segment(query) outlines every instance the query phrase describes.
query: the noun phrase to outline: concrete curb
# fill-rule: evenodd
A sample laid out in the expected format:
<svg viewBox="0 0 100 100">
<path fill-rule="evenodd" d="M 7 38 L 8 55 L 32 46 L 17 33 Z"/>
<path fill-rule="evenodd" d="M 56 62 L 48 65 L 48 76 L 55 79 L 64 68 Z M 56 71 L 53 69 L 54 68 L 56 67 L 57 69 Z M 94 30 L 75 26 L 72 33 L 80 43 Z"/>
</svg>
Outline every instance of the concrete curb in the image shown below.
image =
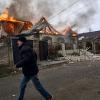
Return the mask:
<svg viewBox="0 0 100 100">
<path fill-rule="evenodd" d="M 70 62 L 68 60 L 65 60 L 61 61 L 55 61 L 48 63 L 50 64 L 39 65 L 39 68 L 40 70 L 45 69 L 56 67 L 58 66 L 56 65 L 60 65 L 64 63 L 68 64 Z"/>
</svg>

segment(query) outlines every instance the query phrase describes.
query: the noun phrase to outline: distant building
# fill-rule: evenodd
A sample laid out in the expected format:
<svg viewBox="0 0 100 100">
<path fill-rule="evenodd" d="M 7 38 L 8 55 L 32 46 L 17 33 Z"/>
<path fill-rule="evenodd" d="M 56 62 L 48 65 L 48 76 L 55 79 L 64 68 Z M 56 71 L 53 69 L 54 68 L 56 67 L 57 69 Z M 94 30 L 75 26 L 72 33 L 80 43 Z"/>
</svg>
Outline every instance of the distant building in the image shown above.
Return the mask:
<svg viewBox="0 0 100 100">
<path fill-rule="evenodd" d="M 95 53 L 100 53 L 100 31 L 96 31 L 92 32 L 82 33 L 78 35 L 79 44 L 80 48 L 84 48 L 84 49 L 88 48 L 90 52 Z"/>
</svg>

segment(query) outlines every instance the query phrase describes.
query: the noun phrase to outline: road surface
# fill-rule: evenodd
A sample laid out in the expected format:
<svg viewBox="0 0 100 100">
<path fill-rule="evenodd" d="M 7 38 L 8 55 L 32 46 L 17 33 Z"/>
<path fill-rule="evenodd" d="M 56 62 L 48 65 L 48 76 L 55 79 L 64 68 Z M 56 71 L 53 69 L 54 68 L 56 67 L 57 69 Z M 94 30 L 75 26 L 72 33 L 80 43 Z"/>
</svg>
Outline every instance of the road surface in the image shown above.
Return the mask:
<svg viewBox="0 0 100 100">
<path fill-rule="evenodd" d="M 53 100 L 100 100 L 100 62 L 98 61 L 94 62 L 82 62 L 70 64 L 63 64 L 58 66 L 58 65 L 54 67 L 41 70 L 40 69 L 39 77 L 41 81 L 41 82 L 48 91 L 50 91 L 51 94 L 52 92 L 53 98 L 54 96 Z M 19 82 L 21 78 L 22 75 L 15 75 L 0 79 L 0 100 L 17 100 L 19 89 Z M 44 100 L 42 96 L 36 91 L 32 83 L 33 82 L 29 82 L 28 86 L 27 87 L 25 96 L 25 100 Z"/>
</svg>

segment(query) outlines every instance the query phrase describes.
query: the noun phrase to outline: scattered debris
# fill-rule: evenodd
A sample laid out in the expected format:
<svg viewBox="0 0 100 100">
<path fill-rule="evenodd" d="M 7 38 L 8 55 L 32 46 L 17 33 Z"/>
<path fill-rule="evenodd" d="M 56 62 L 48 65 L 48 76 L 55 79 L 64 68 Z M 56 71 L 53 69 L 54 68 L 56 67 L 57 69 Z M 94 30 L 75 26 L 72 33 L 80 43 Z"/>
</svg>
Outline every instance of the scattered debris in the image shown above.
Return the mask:
<svg viewBox="0 0 100 100">
<path fill-rule="evenodd" d="M 17 95 L 13 94 L 12 97 L 15 97 Z"/>
</svg>

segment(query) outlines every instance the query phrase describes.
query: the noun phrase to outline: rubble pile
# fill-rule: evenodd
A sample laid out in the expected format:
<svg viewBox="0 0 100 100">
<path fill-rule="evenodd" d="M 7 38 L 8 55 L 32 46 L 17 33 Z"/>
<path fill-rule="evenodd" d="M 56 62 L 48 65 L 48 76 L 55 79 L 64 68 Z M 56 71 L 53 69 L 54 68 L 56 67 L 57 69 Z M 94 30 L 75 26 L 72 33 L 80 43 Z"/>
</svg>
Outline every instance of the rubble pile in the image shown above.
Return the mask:
<svg viewBox="0 0 100 100">
<path fill-rule="evenodd" d="M 88 52 L 87 50 L 81 50 L 80 52 L 80 56 L 66 55 L 65 59 L 68 59 L 70 61 L 87 61 L 85 60 L 89 61 L 93 61 L 100 60 L 100 55 L 91 53 L 92 52 Z"/>
</svg>

